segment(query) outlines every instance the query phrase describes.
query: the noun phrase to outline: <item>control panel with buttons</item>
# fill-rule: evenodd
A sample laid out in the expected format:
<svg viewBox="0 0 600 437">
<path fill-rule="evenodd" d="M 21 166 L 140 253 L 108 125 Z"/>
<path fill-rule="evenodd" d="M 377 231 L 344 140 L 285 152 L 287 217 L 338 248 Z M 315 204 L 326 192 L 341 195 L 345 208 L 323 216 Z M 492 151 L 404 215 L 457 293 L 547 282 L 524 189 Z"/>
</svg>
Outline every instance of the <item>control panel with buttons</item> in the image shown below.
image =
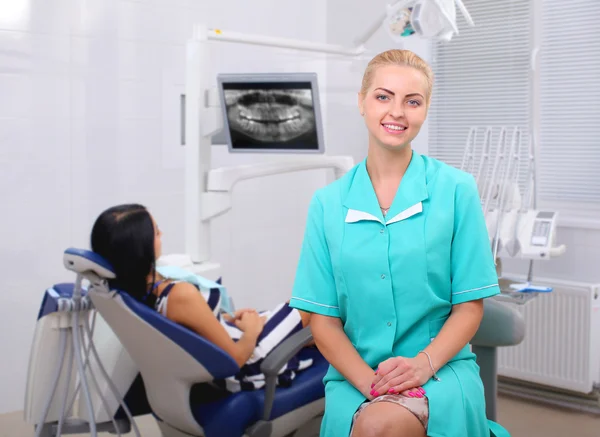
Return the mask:
<svg viewBox="0 0 600 437">
<path fill-rule="evenodd" d="M 542 211 L 538 213 L 534 222 L 533 229 L 531 236 L 531 246 L 547 246 L 550 241 L 550 234 L 552 229 L 554 213 Z"/>
</svg>

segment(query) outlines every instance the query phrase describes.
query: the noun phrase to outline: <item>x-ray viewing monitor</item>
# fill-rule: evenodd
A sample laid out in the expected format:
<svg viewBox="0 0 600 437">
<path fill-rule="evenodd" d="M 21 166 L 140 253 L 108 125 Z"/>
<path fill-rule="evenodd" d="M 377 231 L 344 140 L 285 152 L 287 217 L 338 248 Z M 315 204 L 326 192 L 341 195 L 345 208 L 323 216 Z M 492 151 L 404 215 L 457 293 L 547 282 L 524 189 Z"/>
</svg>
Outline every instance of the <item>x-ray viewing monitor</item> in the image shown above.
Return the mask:
<svg viewBox="0 0 600 437">
<path fill-rule="evenodd" d="M 223 136 L 226 140 L 230 152 L 295 153 L 324 153 L 323 132 L 317 78 L 316 73 L 283 73 L 273 74 L 257 73 L 253 74 L 218 74 L 217 79 L 223 111 Z"/>
</svg>

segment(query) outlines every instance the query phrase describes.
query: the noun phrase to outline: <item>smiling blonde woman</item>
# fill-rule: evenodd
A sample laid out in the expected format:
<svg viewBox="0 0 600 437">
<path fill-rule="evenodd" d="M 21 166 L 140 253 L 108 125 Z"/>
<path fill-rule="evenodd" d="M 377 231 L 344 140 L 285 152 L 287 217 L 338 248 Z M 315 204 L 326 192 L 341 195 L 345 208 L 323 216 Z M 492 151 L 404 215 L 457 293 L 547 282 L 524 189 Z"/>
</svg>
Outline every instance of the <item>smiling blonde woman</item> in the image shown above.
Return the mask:
<svg viewBox="0 0 600 437">
<path fill-rule="evenodd" d="M 311 203 L 290 306 L 312 313 L 311 326 L 316 344 L 331 365 L 325 378 L 326 406 L 321 432 L 322 437 L 401 437 L 480 437 L 493 435 L 489 427 L 504 431 L 486 418 L 483 386 L 475 357 L 468 344 L 478 328 L 483 315 L 483 300 L 500 292 L 477 187 L 472 176 L 414 151 L 411 145 L 426 119 L 432 95 L 433 75 L 429 66 L 413 52 L 402 50 L 391 50 L 378 55 L 367 66 L 358 99 L 358 105 L 368 131 L 368 156 L 342 178 L 316 192 Z"/>
</svg>

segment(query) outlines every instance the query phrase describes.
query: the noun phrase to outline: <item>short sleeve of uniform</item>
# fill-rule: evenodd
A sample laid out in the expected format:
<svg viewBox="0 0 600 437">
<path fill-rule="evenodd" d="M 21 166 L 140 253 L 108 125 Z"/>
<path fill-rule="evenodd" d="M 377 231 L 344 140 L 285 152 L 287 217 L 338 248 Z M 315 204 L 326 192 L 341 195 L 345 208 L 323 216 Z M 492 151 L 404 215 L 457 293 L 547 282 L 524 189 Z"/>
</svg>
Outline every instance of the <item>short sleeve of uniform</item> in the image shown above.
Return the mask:
<svg viewBox="0 0 600 437">
<path fill-rule="evenodd" d="M 480 198 L 475 180 L 470 174 L 457 184 L 455 194 L 455 205 L 454 232 L 451 249 L 451 267 L 452 305 L 488 297 L 499 294 L 498 279 L 492 253 L 490 242 Z"/>
<path fill-rule="evenodd" d="M 308 312 L 334 317 L 340 316 L 336 289 L 328 246 L 326 241 L 323 210 L 323 206 L 317 194 L 312 198 L 309 208 L 305 232 L 295 278 L 292 295 L 289 305 L 294 308 Z"/>
</svg>

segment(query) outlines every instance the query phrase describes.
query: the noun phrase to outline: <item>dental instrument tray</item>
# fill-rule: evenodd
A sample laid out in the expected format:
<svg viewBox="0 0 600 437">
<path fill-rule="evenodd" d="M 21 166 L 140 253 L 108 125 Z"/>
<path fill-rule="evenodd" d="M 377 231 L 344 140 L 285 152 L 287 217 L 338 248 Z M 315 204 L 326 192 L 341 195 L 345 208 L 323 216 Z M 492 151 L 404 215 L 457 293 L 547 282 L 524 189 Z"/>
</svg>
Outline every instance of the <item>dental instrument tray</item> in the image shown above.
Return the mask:
<svg viewBox="0 0 600 437">
<path fill-rule="evenodd" d="M 547 294 L 553 292 L 552 288 L 533 284 L 515 279 L 507 278 L 499 278 L 499 283 L 501 294 L 494 296 L 494 300 L 522 305 L 525 304 L 541 294 Z"/>
</svg>

